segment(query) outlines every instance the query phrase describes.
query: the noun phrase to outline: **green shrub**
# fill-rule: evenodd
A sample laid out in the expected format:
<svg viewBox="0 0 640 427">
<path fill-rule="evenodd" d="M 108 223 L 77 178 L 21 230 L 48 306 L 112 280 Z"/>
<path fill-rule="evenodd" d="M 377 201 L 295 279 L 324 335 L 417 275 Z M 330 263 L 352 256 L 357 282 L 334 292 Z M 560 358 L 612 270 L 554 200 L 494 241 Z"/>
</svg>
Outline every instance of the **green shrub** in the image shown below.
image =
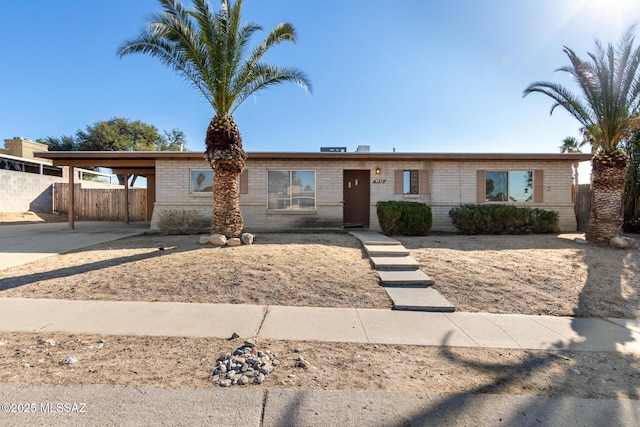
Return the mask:
<svg viewBox="0 0 640 427">
<path fill-rule="evenodd" d="M 377 203 L 377 212 L 379 223 L 383 231 L 387 235 L 405 235 L 409 236 L 422 235 L 426 235 L 431 231 L 432 223 L 432 215 L 431 208 L 423 203 L 404 201 L 382 201 Z"/>
<path fill-rule="evenodd" d="M 158 226 L 160 230 L 169 234 L 196 234 L 204 227 L 206 227 L 206 222 L 196 210 L 166 210 L 159 213 Z"/>
<path fill-rule="evenodd" d="M 559 216 L 558 212 L 534 208 L 520 207 L 509 205 L 489 204 L 485 205 L 465 205 L 451 209 L 449 214 L 455 227 L 465 234 L 510 234 L 555 233 L 559 231 Z"/>
</svg>

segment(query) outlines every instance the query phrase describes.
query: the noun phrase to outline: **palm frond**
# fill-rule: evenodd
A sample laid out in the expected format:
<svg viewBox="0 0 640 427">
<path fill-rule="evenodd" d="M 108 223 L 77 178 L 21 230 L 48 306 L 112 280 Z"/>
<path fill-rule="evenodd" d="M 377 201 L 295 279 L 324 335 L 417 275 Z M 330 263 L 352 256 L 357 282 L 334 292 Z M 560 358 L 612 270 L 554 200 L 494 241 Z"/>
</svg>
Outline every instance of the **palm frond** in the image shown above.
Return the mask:
<svg viewBox="0 0 640 427">
<path fill-rule="evenodd" d="M 134 53 L 143 53 L 159 59 L 162 63 L 180 74 L 205 97 L 218 115 L 229 115 L 250 95 L 275 84 L 292 81 L 311 93 L 311 83 L 304 73 L 294 68 L 283 68 L 259 63 L 262 56 L 272 47 L 284 41 L 295 42 L 295 31 L 292 25 L 287 23 L 276 26 L 258 46 L 249 52 L 252 35 L 262 30 L 261 26 L 252 23 L 241 25 L 242 0 L 221 0 L 220 10 L 215 13 L 207 0 L 193 0 L 194 10 L 186 10 L 178 0 L 159 0 L 163 12 L 152 14 L 148 20 L 146 29 L 137 37 L 126 41 L 118 48 L 119 57 Z"/>
<path fill-rule="evenodd" d="M 640 104 L 640 48 L 633 48 L 635 26 L 631 26 L 622 36 L 617 47 L 609 43 L 606 47 L 600 42 L 595 40 L 595 51 L 587 54 L 589 60 L 583 61 L 568 46 L 563 49 L 569 60 L 570 64 L 556 70 L 568 73 L 573 77 L 579 89 L 576 95 L 563 86 L 549 82 L 535 82 L 525 89 L 524 96 L 534 92 L 543 93 L 554 100 L 551 111 L 560 106 L 577 119 L 583 127 L 585 138 L 593 144 L 595 149 L 606 153 L 615 151 L 624 140 L 629 137 L 633 129 L 637 129 Z"/>
</svg>

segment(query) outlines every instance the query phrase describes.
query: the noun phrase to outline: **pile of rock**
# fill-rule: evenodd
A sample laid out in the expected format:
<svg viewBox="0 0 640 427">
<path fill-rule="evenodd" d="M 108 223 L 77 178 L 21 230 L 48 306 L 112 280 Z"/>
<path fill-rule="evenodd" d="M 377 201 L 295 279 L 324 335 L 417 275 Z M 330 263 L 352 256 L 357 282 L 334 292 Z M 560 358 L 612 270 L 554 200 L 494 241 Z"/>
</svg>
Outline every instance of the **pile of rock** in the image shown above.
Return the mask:
<svg viewBox="0 0 640 427">
<path fill-rule="evenodd" d="M 217 359 L 217 365 L 212 373 L 219 385 L 223 387 L 227 387 L 234 385 L 262 384 L 265 380 L 265 376 L 272 373 L 275 367 L 279 365 L 276 354 L 268 350 L 261 351 L 257 349 L 256 340 L 246 340 L 243 345 L 235 349 L 232 354 L 222 354 Z"/>
<path fill-rule="evenodd" d="M 250 245 L 254 243 L 255 236 L 249 233 L 243 233 L 240 238 L 233 238 L 227 239 L 225 235 L 220 234 L 204 235 L 199 238 L 199 243 L 204 245 L 208 243 L 217 246 L 240 246 L 241 244 Z"/>
</svg>

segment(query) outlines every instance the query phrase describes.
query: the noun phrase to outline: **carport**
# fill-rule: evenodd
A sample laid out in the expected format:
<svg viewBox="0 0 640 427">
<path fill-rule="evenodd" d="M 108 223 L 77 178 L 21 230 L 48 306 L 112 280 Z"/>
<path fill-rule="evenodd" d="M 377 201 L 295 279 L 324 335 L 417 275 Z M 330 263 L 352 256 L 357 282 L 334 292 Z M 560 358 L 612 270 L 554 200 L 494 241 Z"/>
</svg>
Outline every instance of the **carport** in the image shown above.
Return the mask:
<svg viewBox="0 0 640 427">
<path fill-rule="evenodd" d="M 128 181 L 130 175 L 137 175 L 147 177 L 147 221 L 151 218 L 156 197 L 155 167 L 157 158 L 172 158 L 177 152 L 94 152 L 90 151 L 80 152 L 57 151 L 35 152 L 35 156 L 52 160 L 54 166 L 65 166 L 69 168 L 68 174 L 69 182 L 68 217 L 69 229 L 74 229 L 74 199 L 75 167 L 97 167 L 110 168 L 114 174 L 125 176 L 123 197 L 126 208 L 124 212 L 124 223 L 129 224 Z"/>
</svg>

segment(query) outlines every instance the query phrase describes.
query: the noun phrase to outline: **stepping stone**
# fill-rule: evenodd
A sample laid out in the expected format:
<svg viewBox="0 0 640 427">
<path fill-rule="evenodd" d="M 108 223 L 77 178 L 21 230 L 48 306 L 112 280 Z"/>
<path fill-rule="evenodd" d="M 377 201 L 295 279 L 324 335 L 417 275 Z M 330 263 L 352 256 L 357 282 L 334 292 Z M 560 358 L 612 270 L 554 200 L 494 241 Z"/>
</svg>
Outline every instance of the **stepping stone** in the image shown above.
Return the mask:
<svg viewBox="0 0 640 427">
<path fill-rule="evenodd" d="M 402 286 L 425 287 L 435 284 L 433 280 L 420 270 L 377 270 L 380 277 L 382 286 Z"/>
<path fill-rule="evenodd" d="M 366 231 L 352 231 L 348 234 L 350 234 L 357 238 L 365 245 L 400 245 L 400 242 L 385 235 L 376 232 Z"/>
<path fill-rule="evenodd" d="M 425 311 L 436 312 L 451 312 L 455 311 L 455 307 L 443 296 L 438 291 L 431 287 L 427 288 L 406 288 L 398 287 L 388 288 L 384 287 L 393 302 L 394 309 L 399 310 Z"/>
<path fill-rule="evenodd" d="M 375 269 L 380 270 L 416 270 L 421 266 L 413 257 L 409 256 L 395 256 L 391 257 L 387 256 L 371 256 L 370 259 Z"/>
<path fill-rule="evenodd" d="M 369 256 L 409 256 L 409 251 L 401 245 L 366 245 L 365 243 L 364 247 Z"/>
</svg>

